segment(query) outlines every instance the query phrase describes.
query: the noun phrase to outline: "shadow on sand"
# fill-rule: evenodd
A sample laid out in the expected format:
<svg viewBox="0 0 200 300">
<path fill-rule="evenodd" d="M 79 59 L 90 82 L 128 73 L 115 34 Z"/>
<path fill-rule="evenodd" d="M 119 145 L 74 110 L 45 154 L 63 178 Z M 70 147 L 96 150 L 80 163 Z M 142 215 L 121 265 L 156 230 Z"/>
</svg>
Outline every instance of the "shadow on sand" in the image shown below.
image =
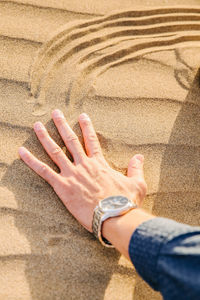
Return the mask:
<svg viewBox="0 0 200 300">
<path fill-rule="evenodd" d="M 199 85 L 200 71 L 198 71 L 189 89 L 185 100 L 181 105 L 180 110 L 174 123 L 168 143 L 165 149 L 160 168 L 160 177 L 158 191 L 154 198 L 152 212 L 157 215 L 171 218 L 177 221 L 187 223 L 191 225 L 200 225 L 200 220 L 199 216 L 200 212 L 200 133 L 200 89 Z M 134 300 L 147 299 L 162 299 L 159 293 L 154 292 L 142 279 L 137 276 L 135 294 Z M 177 73 L 175 72 L 175 77 L 181 86 L 182 86 L 179 81 L 182 75 L 176 78 Z"/>
</svg>

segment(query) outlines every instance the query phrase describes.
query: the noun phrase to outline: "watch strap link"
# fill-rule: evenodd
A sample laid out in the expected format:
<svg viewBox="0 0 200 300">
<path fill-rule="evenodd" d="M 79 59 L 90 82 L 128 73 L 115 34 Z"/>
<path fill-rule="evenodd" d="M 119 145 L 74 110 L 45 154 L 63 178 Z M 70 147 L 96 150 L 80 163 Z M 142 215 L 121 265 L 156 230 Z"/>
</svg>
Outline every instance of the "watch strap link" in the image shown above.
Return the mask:
<svg viewBox="0 0 200 300">
<path fill-rule="evenodd" d="M 93 221 L 92 226 L 93 233 L 97 239 L 99 236 L 99 234 L 98 234 L 100 226 L 102 214 L 97 208 L 99 207 L 97 206 L 94 211 Z"/>
<path fill-rule="evenodd" d="M 94 211 L 94 214 L 92 226 L 93 233 L 98 240 L 99 238 L 99 240 L 103 245 L 107 247 L 113 247 L 111 248 L 115 247 L 106 239 L 101 235 L 102 219 L 102 215 L 103 215 L 99 209 L 98 210 L 98 206 L 97 206 Z"/>
</svg>

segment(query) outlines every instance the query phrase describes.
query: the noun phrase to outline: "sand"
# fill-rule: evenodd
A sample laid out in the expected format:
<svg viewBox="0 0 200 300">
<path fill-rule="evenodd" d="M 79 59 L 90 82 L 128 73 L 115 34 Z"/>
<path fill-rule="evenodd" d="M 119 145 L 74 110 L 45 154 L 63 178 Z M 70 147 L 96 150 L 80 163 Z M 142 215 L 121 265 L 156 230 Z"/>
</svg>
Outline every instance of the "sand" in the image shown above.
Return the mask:
<svg viewBox="0 0 200 300">
<path fill-rule="evenodd" d="M 54 108 L 62 108 L 70 125 L 81 138 L 77 118 L 80 113 L 84 111 L 90 115 L 96 129 L 106 158 L 112 167 L 125 174 L 129 159 L 136 153 L 143 153 L 145 157 L 145 176 L 148 186 L 148 193 L 143 206 L 156 214 L 194 225 L 200 225 L 199 174 L 200 155 L 199 151 L 200 141 L 199 75 L 200 55 L 200 10 L 199 1 L 190 1 L 190 7 L 186 6 L 189 1 L 163 1 L 163 6 L 159 7 L 161 1 L 92 1 L 14 0 L 16 1 L 0 1 L 0 181 L 0 300 L 42 300 L 95 299 L 138 300 L 161 299 L 160 295 L 149 288 L 137 275 L 131 264 L 114 250 L 103 249 L 92 235 L 84 230 L 65 209 L 51 188 L 20 161 L 17 152 L 19 146 L 23 145 L 27 147 L 38 157 L 56 169 L 41 147 L 32 130 L 33 123 L 38 120 L 42 121 L 47 127 L 53 138 L 64 148 L 63 144 L 49 116 Z"/>
</svg>

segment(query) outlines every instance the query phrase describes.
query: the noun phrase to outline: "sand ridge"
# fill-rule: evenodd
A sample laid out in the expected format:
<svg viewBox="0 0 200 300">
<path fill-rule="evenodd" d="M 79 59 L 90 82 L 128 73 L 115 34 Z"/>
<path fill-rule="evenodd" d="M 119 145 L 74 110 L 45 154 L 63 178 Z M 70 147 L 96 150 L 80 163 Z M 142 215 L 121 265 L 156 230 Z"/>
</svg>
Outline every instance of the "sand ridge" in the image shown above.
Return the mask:
<svg viewBox="0 0 200 300">
<path fill-rule="evenodd" d="M 37 63 L 33 67 L 37 72 L 41 71 L 37 69 L 37 64 L 40 65 L 40 68 L 45 68 L 46 60 L 50 60 L 52 56 L 56 52 L 60 51 L 67 43 L 71 42 L 76 39 L 87 37 L 85 38 L 91 41 L 83 44 L 85 48 L 95 44 L 98 40 L 98 44 L 99 42 L 106 40 L 107 44 L 111 38 L 123 36 L 143 37 L 151 35 L 154 36 L 165 33 L 169 36 L 171 31 L 174 35 L 180 31 L 193 30 L 199 30 L 199 22 L 195 23 L 195 18 L 198 22 L 200 20 L 199 13 L 182 15 L 175 13 L 167 17 L 161 15 L 161 17 L 158 15 L 148 18 L 140 18 L 134 17 L 130 22 L 129 18 L 123 18 L 124 12 L 113 16 L 100 19 L 97 21 L 86 22 L 74 25 L 67 25 L 67 29 L 63 30 L 60 30 L 60 33 L 54 36 L 53 39 L 46 43 L 45 44 L 40 51 L 37 58 Z M 100 30 L 108 27 L 114 27 L 113 32 L 106 36 L 101 34 Z M 85 36 L 91 33 L 95 33 L 101 36 L 94 40 L 90 40 L 90 36 Z M 74 54 L 78 48 L 79 51 L 83 49 L 79 43 L 74 50 L 69 53 L 69 55 Z M 83 28 L 88 27 L 86 31 L 82 31 L 74 32 L 70 35 L 69 34 L 75 29 Z M 151 26 L 147 27 L 142 27 L 138 29 L 139 25 L 146 25 L 146 24 Z M 131 18 L 131 11 L 124 14 Z M 100 26 L 96 27 L 91 26 L 96 24 L 96 22 Z M 114 17 L 119 18 L 117 21 L 113 21 Z M 170 21 L 176 21 L 171 24 L 166 24 Z M 161 23 L 166 23 L 163 27 Z M 187 23 L 188 22 L 184 23 L 184 21 L 192 21 Z M 117 26 L 121 27 L 118 31 Z M 126 30 L 122 31 L 125 26 Z M 110 19 L 112 21 L 105 22 Z M 158 26 L 153 24 L 158 23 Z M 47 56 L 44 58 L 41 56 Z M 64 57 L 67 58 L 68 56 Z M 32 81 L 32 75 L 31 78 Z"/>
<path fill-rule="evenodd" d="M 116 12 L 110 15 L 92 20 L 69 24 L 65 28 L 62 27 L 59 32 L 42 47 L 37 56 L 33 65 L 30 77 L 30 81 L 31 93 L 37 98 L 34 114 L 39 115 L 45 113 L 44 107 L 46 94 L 51 81 L 55 77 L 58 70 L 66 64 L 72 79 L 68 78 L 66 86 L 70 100 L 76 99 L 78 101 L 89 93 L 94 86 L 96 78 L 110 68 L 131 60 L 150 52 L 161 51 L 184 47 L 195 46 L 200 46 L 200 16 L 198 7 L 161 7 L 152 9 Z"/>
<path fill-rule="evenodd" d="M 36 6 L 33 6 L 9 2 L 0 1 L 0 35 L 6 37 L 22 39 L 36 42 L 43 43 L 50 38 L 51 34 L 59 27 L 65 24 L 71 20 L 82 19 L 88 19 L 91 17 L 86 14 L 82 14 L 81 16 L 75 12 L 70 12 L 63 10 L 58 10 L 51 8 L 42 9 Z"/>
<path fill-rule="evenodd" d="M 111 11 L 118 9 L 124 9 L 132 7 L 138 7 L 145 6 L 143 7 L 153 6 L 157 6 L 161 5 L 160 0 L 122 0 L 124 1 L 109 0 L 111 1 L 103 0 L 100 2 L 97 0 L 86 0 L 82 2 L 78 0 L 58 0 L 60 1 L 54 0 L 4 0 L 4 2 L 13 2 L 28 5 L 36 6 L 42 8 L 51 8 L 77 12 L 78 14 L 98 15 L 104 15 Z M 176 2 L 173 0 L 166 0 L 162 2 L 162 6 L 173 5 L 188 5 L 188 0 L 176 0 Z M 190 0 L 190 5 L 198 5 L 200 1 L 196 0 Z"/>
<path fill-rule="evenodd" d="M 0 78 L 5 78 L 9 80 L 14 80 L 24 82 L 29 82 L 29 71 L 33 60 L 39 48 L 43 43 L 49 39 L 54 31 L 71 20 L 90 18 L 90 16 L 82 14 L 82 15 L 76 13 L 63 10 L 58 10 L 51 8 L 42 9 L 36 6 L 26 5 L 8 1 L 0 1 Z"/>
</svg>

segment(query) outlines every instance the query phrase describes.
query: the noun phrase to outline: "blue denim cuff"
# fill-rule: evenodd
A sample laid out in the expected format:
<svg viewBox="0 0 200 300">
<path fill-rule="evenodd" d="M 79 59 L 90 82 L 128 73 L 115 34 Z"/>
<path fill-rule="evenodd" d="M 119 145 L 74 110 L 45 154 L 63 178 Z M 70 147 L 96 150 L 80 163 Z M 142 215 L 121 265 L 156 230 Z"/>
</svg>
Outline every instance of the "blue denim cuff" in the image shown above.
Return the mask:
<svg viewBox="0 0 200 300">
<path fill-rule="evenodd" d="M 158 278 L 159 276 L 157 268 L 157 263 L 162 246 L 169 240 L 179 234 L 183 231 L 181 224 L 169 219 L 159 217 L 146 221 L 136 228 L 130 240 L 129 247 L 129 255 L 132 262 L 140 276 L 150 285 L 153 289 L 158 290 Z M 188 228 L 187 224 L 185 229 Z"/>
</svg>

